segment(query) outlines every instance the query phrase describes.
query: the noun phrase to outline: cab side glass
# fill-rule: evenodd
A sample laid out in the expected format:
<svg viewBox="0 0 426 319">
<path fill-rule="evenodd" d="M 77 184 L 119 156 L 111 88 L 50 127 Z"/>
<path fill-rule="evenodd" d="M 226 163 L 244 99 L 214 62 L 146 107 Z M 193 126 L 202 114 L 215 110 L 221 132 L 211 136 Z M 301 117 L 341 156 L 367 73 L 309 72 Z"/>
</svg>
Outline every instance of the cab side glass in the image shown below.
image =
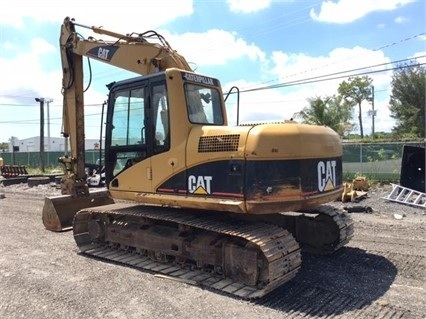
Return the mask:
<svg viewBox="0 0 426 319">
<path fill-rule="evenodd" d="M 221 105 L 221 99 L 218 91 L 214 89 L 197 85 L 187 83 L 185 86 L 185 93 L 188 116 L 191 123 L 205 124 L 212 125 L 223 125 L 224 121 Z"/>
</svg>

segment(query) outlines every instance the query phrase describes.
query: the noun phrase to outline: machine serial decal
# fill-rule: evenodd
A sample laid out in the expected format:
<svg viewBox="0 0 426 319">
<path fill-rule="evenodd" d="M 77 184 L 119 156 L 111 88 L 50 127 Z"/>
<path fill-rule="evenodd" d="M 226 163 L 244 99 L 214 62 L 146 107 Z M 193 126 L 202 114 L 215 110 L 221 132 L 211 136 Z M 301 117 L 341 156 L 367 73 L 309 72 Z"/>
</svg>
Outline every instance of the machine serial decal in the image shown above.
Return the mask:
<svg viewBox="0 0 426 319">
<path fill-rule="evenodd" d="M 203 195 L 211 194 L 211 186 L 212 176 L 198 176 L 190 175 L 188 178 L 188 189 L 189 193 Z"/>
<path fill-rule="evenodd" d="M 90 56 L 106 61 L 111 61 L 111 60 L 113 56 L 116 52 L 118 48 L 119 47 L 109 46 L 100 46 L 90 49 L 87 53 L 87 55 Z"/>
<path fill-rule="evenodd" d="M 332 161 L 322 161 L 318 162 L 317 166 L 318 180 L 318 190 L 321 192 L 331 190 L 335 188 L 336 186 L 336 166 L 337 164 L 335 160 L 330 160 Z"/>
</svg>

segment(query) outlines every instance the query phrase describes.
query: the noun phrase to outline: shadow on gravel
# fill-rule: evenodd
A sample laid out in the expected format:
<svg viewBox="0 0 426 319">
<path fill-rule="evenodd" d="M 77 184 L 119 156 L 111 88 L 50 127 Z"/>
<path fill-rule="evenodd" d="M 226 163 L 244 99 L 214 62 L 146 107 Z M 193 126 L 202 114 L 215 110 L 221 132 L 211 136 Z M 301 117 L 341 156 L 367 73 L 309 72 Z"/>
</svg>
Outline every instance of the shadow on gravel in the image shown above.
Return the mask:
<svg viewBox="0 0 426 319">
<path fill-rule="evenodd" d="M 307 254 L 303 254 L 302 269 L 293 280 L 273 291 L 269 294 L 253 302 L 253 303 L 288 313 L 297 313 L 301 315 L 320 316 L 331 316 L 366 307 L 385 294 L 394 280 L 397 273 L 396 267 L 387 259 L 381 256 L 372 254 L 357 248 L 345 247 L 331 256 L 314 256 Z"/>
</svg>

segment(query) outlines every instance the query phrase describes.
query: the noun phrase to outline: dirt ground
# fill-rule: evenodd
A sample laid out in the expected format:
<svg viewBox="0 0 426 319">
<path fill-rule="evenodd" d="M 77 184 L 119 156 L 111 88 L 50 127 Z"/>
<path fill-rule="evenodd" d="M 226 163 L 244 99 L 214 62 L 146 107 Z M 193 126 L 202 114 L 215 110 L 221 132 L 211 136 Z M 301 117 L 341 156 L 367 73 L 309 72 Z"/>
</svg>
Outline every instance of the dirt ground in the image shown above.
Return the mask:
<svg viewBox="0 0 426 319">
<path fill-rule="evenodd" d="M 44 196 L 55 192 L 46 185 L 30 188 L 23 184 L 16 187 L 0 187 L 0 249 L 0 318 L 219 318 L 412 318 L 426 318 L 426 215 L 425 210 L 387 201 L 381 198 L 391 191 L 389 186 L 372 189 L 362 202 L 348 205 L 370 205 L 374 213 L 351 213 L 355 226 L 355 235 L 350 243 L 332 256 L 315 256 L 303 254 L 303 267 L 294 279 L 263 298 L 251 301 L 242 300 L 179 282 L 157 277 L 151 273 L 87 257 L 79 253 L 71 232 L 54 233 L 44 229 L 41 217 Z"/>
</svg>

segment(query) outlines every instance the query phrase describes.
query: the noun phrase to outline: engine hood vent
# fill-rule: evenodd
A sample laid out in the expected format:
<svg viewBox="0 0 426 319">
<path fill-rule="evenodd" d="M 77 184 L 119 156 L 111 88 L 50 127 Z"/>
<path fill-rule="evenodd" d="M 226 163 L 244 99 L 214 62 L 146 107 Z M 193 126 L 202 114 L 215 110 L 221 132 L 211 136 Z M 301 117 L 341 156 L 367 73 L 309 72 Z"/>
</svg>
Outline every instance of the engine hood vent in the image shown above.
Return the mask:
<svg viewBox="0 0 426 319">
<path fill-rule="evenodd" d="M 226 135 L 204 136 L 200 137 L 198 145 L 198 153 L 215 152 L 224 152 L 237 151 L 239 143 L 240 138 L 240 134 L 229 134 L 231 135 Z"/>
</svg>

